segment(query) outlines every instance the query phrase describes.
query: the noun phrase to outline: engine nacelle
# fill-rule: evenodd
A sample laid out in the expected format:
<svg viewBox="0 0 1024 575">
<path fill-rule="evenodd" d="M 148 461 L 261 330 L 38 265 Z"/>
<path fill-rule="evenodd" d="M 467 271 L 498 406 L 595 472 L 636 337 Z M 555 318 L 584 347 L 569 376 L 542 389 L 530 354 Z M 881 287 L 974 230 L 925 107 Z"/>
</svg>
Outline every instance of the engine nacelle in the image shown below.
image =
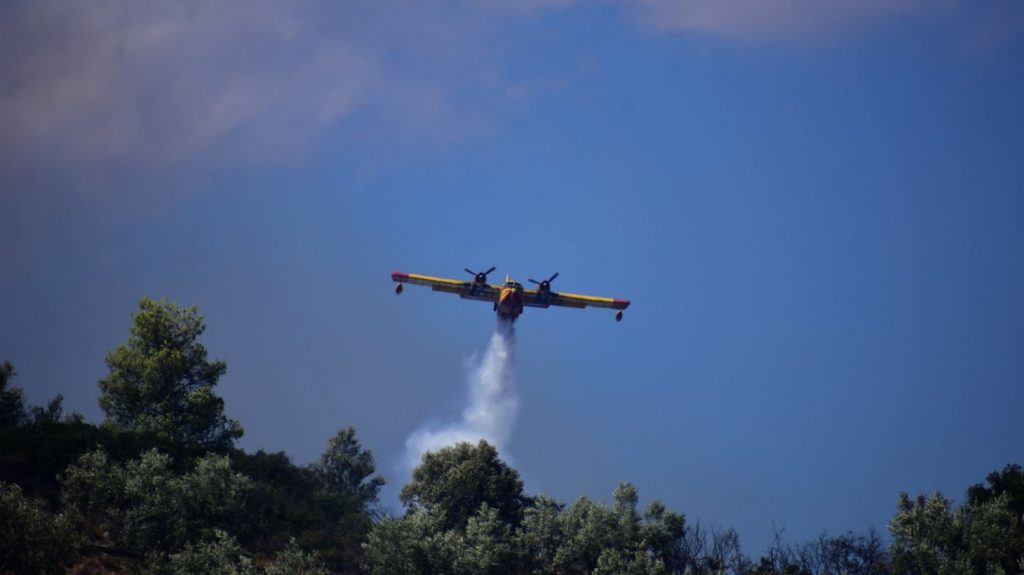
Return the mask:
<svg viewBox="0 0 1024 575">
<path fill-rule="evenodd" d="M 398 283 L 395 288 L 395 291 L 396 295 L 400 295 L 403 291 L 403 285 L 402 283 Z"/>
<path fill-rule="evenodd" d="M 615 319 L 617 322 L 622 320 L 623 315 L 623 311 L 622 310 L 618 310 L 615 315 Z"/>
</svg>

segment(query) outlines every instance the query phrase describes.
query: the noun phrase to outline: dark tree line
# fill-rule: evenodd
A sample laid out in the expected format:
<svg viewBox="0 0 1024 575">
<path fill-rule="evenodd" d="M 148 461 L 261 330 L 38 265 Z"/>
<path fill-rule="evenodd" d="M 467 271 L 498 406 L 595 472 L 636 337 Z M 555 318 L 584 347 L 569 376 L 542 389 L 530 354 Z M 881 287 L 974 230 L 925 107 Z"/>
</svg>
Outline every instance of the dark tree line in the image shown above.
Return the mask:
<svg viewBox="0 0 1024 575">
<path fill-rule="evenodd" d="M 704 527 L 654 501 L 639 509 L 637 489 L 621 482 L 608 504 L 582 497 L 568 504 L 524 492 L 518 473 L 499 458 L 494 446 L 461 444 L 426 454 L 401 492 L 405 514 L 391 517 L 379 510 L 378 493 L 383 484 L 371 451 L 364 449 L 351 428 L 341 429 L 328 442 L 320 459 L 309 465 L 294 465 L 284 453 L 246 453 L 234 445 L 243 432 L 240 423 L 225 416 L 223 400 L 213 391 L 227 364 L 209 358 L 199 339 L 206 327 L 196 309 L 143 298 L 126 342 L 107 355 L 108 375 L 99 382 L 101 406 L 108 417 L 99 426 L 64 410 L 60 395 L 45 406 L 28 406 L 11 362 L 0 363 L 0 574 L 72 573 L 231 574 L 512 574 L 957 575 L 961 574 L 1014 575 L 1024 573 L 1024 469 L 1010 464 L 970 488 L 960 505 L 940 494 L 900 496 L 886 538 L 876 532 L 827 535 L 799 544 L 788 544 L 780 533 L 756 560 L 745 554 L 735 530 Z"/>
<path fill-rule="evenodd" d="M 0 366 L 0 573 L 64 573 L 69 567 L 81 572 L 208 573 L 358 573 L 362 544 L 372 527 L 382 478 L 376 476 L 373 454 L 361 446 L 352 429 L 343 429 L 330 439 L 320 460 L 308 466 L 294 465 L 284 453 L 246 453 L 233 444 L 244 433 L 240 423 L 225 416 L 223 400 L 213 391 L 227 367 L 222 361 L 210 360 L 199 339 L 205 327 L 196 309 L 144 298 L 134 316 L 128 341 L 107 354 L 108 375 L 99 381 L 100 404 L 108 418 L 99 426 L 85 422 L 80 415 L 65 413 L 59 396 L 46 407 L 28 408 L 22 390 L 12 384 L 16 369 L 8 362 Z"/>
</svg>

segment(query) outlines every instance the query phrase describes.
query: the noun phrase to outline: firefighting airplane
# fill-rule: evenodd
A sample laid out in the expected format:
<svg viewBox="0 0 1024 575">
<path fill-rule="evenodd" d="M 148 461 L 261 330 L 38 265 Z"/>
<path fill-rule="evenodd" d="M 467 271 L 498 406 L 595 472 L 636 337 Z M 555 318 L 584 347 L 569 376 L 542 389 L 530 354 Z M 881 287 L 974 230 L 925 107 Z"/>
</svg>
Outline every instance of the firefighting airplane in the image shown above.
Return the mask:
<svg viewBox="0 0 1024 575">
<path fill-rule="evenodd" d="M 537 289 L 524 289 L 522 285 L 507 276 L 503 285 L 487 284 L 487 275 L 497 269 L 493 267 L 484 272 L 474 272 L 466 267 L 465 271 L 474 277 L 472 281 L 464 281 L 400 272 L 392 272 L 392 280 L 396 282 L 395 293 L 401 295 L 404 283 L 430 286 L 432 290 L 457 294 L 463 298 L 492 302 L 498 317 L 504 320 L 514 321 L 522 313 L 524 306 L 546 308 L 553 305 L 574 308 L 599 307 L 616 309 L 615 320 L 621 322 L 623 311 L 631 304 L 628 300 L 555 292 L 551 290 L 551 282 L 560 275 L 557 272 L 548 279 L 541 281 L 529 279 L 530 282 L 537 285 Z"/>
</svg>

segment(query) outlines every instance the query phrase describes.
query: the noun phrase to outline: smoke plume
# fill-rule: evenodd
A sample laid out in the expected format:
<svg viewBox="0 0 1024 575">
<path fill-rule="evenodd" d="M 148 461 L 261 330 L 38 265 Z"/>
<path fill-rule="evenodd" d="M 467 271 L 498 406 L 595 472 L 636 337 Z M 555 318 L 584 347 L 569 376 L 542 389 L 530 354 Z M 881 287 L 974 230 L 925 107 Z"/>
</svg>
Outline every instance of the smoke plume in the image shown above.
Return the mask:
<svg viewBox="0 0 1024 575">
<path fill-rule="evenodd" d="M 520 402 L 516 391 L 513 370 L 514 328 L 512 323 L 499 319 L 484 356 L 480 360 L 470 359 L 468 402 L 461 416 L 461 420 L 441 429 L 433 429 L 428 426 L 422 427 L 410 435 L 406 442 L 406 460 L 410 469 L 419 463 L 423 453 L 436 450 L 462 442 L 476 443 L 483 439 L 496 446 L 503 453 L 519 409 Z"/>
</svg>

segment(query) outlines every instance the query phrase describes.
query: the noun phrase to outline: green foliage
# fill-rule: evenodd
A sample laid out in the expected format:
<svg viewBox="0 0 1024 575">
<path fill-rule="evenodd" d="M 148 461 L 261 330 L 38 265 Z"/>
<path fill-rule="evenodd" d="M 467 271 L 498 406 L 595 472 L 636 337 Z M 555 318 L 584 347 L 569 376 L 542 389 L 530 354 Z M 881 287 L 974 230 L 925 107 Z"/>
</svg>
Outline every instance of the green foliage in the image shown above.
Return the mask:
<svg viewBox="0 0 1024 575">
<path fill-rule="evenodd" d="M 615 547 L 617 535 L 615 518 L 612 512 L 601 505 L 585 497 L 581 497 L 566 508 L 559 518 L 559 525 L 564 537 L 564 543 L 556 550 L 554 565 L 557 572 L 568 573 L 581 573 L 594 569 L 600 556 L 604 549 Z"/>
<path fill-rule="evenodd" d="M 1024 521 L 1024 468 L 1016 464 L 1007 464 L 1002 471 L 994 471 L 987 476 L 988 487 L 981 484 L 976 484 L 968 489 L 968 504 L 974 506 L 980 505 L 1005 495 L 1007 509 L 1017 518 Z"/>
<path fill-rule="evenodd" d="M 641 551 L 637 551 L 630 554 L 620 549 L 610 549 L 602 552 L 598 560 L 597 565 L 593 572 L 596 575 L 661 575 L 666 573 L 664 566 L 660 561 L 649 556 Z"/>
<path fill-rule="evenodd" d="M 477 446 L 466 443 L 424 454 L 422 463 L 414 469 L 412 482 L 403 487 L 400 497 L 402 502 L 410 509 L 438 509 L 443 517 L 444 529 L 464 529 L 470 519 L 484 503 L 495 510 L 504 522 L 518 526 L 526 501 L 522 491 L 523 486 L 517 472 L 500 460 L 496 449 L 482 439 Z"/>
<path fill-rule="evenodd" d="M 386 518 L 375 526 L 366 544 L 363 565 L 364 572 L 377 575 L 392 574 L 423 574 L 446 573 L 455 575 L 496 574 L 515 572 L 520 558 L 512 527 L 502 520 L 495 509 L 484 504 L 468 521 L 464 531 L 443 528 L 444 517 L 440 510 L 415 509 L 402 518 Z"/>
<path fill-rule="evenodd" d="M 682 514 L 667 510 L 659 500 L 653 500 L 644 510 L 644 522 L 641 527 L 641 546 L 648 550 L 652 557 L 658 560 L 668 572 L 682 572 L 685 568 L 685 561 L 680 552 L 679 545 L 686 532 L 685 519 Z"/>
<path fill-rule="evenodd" d="M 339 431 L 329 441 L 327 447 L 314 469 L 327 492 L 349 500 L 357 510 L 365 510 L 368 506 L 377 502 L 379 491 L 385 482 L 380 475 L 373 476 L 376 468 L 372 451 L 362 449 L 360 443 L 355 437 L 355 430 L 351 427 Z"/>
<path fill-rule="evenodd" d="M 443 528 L 444 518 L 439 509 L 429 510 L 421 508 L 409 511 L 403 518 L 386 518 L 376 524 L 365 543 L 362 567 L 365 573 L 376 575 L 427 575 L 435 573 L 452 573 L 454 566 L 457 544 L 460 534 Z"/>
<path fill-rule="evenodd" d="M 100 449 L 82 455 L 76 464 L 70 466 L 61 476 L 62 497 L 66 506 L 76 511 L 92 529 L 92 538 L 96 539 L 106 532 L 116 531 L 121 528 L 123 509 L 126 505 L 125 500 L 125 474 L 123 468 L 112 465 L 106 453 Z"/>
<path fill-rule="evenodd" d="M 253 488 L 247 511 L 247 517 L 234 533 L 245 545 L 264 553 L 272 553 L 279 549 L 292 537 L 301 537 L 302 533 L 315 529 L 328 521 L 325 512 L 316 505 L 315 494 L 320 487 L 315 474 L 311 469 L 294 465 L 283 452 L 267 453 L 262 450 L 252 454 L 236 451 L 232 453 L 233 467 L 253 480 Z"/>
<path fill-rule="evenodd" d="M 65 413 L 63 406 L 63 395 L 59 394 L 48 403 L 46 407 L 38 406 L 33 406 L 30 412 L 29 420 L 35 425 L 56 425 L 62 423 L 68 423 L 70 424 L 83 422 L 83 417 L 77 412 Z"/>
<path fill-rule="evenodd" d="M 374 475 L 375 464 L 372 452 L 361 447 L 352 428 L 341 430 L 327 442 L 327 446 L 319 461 L 309 468 L 313 483 L 312 490 L 306 494 L 310 522 L 297 533 L 299 541 L 304 547 L 317 550 L 330 569 L 348 573 L 357 569 L 361 559 L 363 542 L 372 527 L 372 516 L 377 503 L 379 490 L 384 483 L 383 478 Z"/>
<path fill-rule="evenodd" d="M 209 539 L 187 545 L 184 549 L 165 558 L 158 554 L 152 555 L 149 560 L 151 573 L 165 573 L 169 575 L 255 575 L 256 571 L 251 561 L 244 553 L 235 539 L 222 530 L 215 530 Z"/>
<path fill-rule="evenodd" d="M 1017 574 L 1022 572 L 1020 560 L 1024 557 L 1024 531 L 1020 514 L 1015 512 L 1014 506 L 1020 493 L 1019 466 L 1009 466 L 1001 472 L 989 475 L 990 489 L 977 485 L 969 489 L 967 502 L 956 507 L 938 492 L 926 497 L 922 495 L 913 500 L 905 493 L 900 495 L 898 510 L 889 525 L 893 540 L 890 551 L 893 563 L 893 574 L 926 574 L 988 573 Z"/>
<path fill-rule="evenodd" d="M 185 513 L 187 530 L 191 533 L 201 533 L 205 535 L 211 530 L 221 529 L 230 530 L 243 521 L 252 488 L 251 479 L 233 470 L 229 458 L 223 455 L 208 454 L 198 459 L 193 471 L 182 476 L 173 482 L 172 490 Z"/>
<path fill-rule="evenodd" d="M 328 571 L 316 553 L 311 554 L 305 553 L 299 546 L 293 537 L 289 543 L 275 558 L 274 562 L 266 567 L 264 571 L 265 575 L 328 575 Z"/>
<path fill-rule="evenodd" d="M 459 544 L 455 552 L 454 573 L 497 575 L 508 572 L 510 566 L 515 565 L 517 558 L 516 543 L 513 537 L 513 527 L 501 519 L 497 511 L 484 502 L 477 513 L 468 520 L 464 537 L 457 540 Z"/>
<path fill-rule="evenodd" d="M 364 550 L 362 566 L 364 572 L 372 575 L 413 574 L 424 572 L 418 568 L 420 551 L 418 547 L 422 543 L 415 515 L 428 513 L 425 511 L 418 511 L 408 515 L 404 518 L 384 518 L 374 526 L 363 546 Z"/>
<path fill-rule="evenodd" d="M 553 575 L 558 572 L 554 568 L 557 554 L 564 544 L 566 537 L 560 521 L 563 506 L 551 498 L 543 495 L 534 498 L 532 504 L 525 509 L 523 521 L 517 530 L 516 537 L 522 555 L 524 572 L 540 575 Z"/>
<path fill-rule="evenodd" d="M 947 573 L 956 560 L 957 526 L 951 508 L 951 502 L 937 492 L 929 496 L 919 495 L 916 499 L 912 499 L 905 493 L 900 493 L 897 514 L 890 520 L 889 530 L 893 539 L 891 549 L 895 571 L 901 573 Z"/>
<path fill-rule="evenodd" d="M 56 476 L 86 451 L 105 439 L 106 434 L 96 426 L 84 422 L 79 414 L 64 414 L 62 397 L 58 396 L 45 407 L 33 407 L 17 427 L 9 428 L 0 432 L 0 480 L 20 484 L 27 494 L 42 498 L 55 505 L 60 500 Z"/>
<path fill-rule="evenodd" d="M 89 448 L 101 440 L 102 432 L 96 426 L 85 423 L 79 413 L 66 413 L 63 407 L 63 397 L 59 394 L 45 406 L 26 406 L 22 389 L 12 385 L 16 370 L 8 360 L 0 365 L 0 480 L 19 485 L 27 496 L 43 498 L 52 508 L 60 501 L 57 475 Z"/>
<path fill-rule="evenodd" d="M 363 543 L 372 526 L 382 479 L 374 475 L 375 464 L 371 451 L 362 449 L 352 429 L 345 429 L 332 437 L 320 459 L 312 465 L 304 467 L 294 465 L 284 453 L 268 453 L 261 451 L 252 454 L 236 451 L 232 453 L 234 467 L 252 479 L 253 489 L 246 512 L 246 518 L 233 532 L 247 548 L 264 555 L 270 555 L 278 551 L 293 537 L 303 549 L 313 550 L 333 571 L 348 572 L 356 570 L 361 559 Z"/>
<path fill-rule="evenodd" d="M 65 514 L 53 515 L 45 510 L 42 501 L 25 496 L 19 486 L 0 482 L 0 572 L 23 573 L 64 573 L 69 565 L 74 562 L 81 542 L 75 531 L 74 521 Z"/>
<path fill-rule="evenodd" d="M 365 545 L 363 571 L 376 574 L 405 573 L 496 573 L 573 574 L 620 573 L 651 574 L 682 573 L 685 566 L 678 553 L 685 529 L 683 516 L 666 510 L 660 502 L 652 502 L 642 514 L 637 509 L 638 493 L 630 483 L 620 483 L 614 494 L 615 502 L 611 507 L 581 498 L 566 508 L 544 495 L 529 499 L 523 496 L 517 474 L 498 459 L 495 449 L 482 441 L 477 447 L 463 444 L 424 455 L 423 464 L 413 471 L 413 481 L 402 490 L 403 499 L 410 508 L 403 519 L 387 518 L 376 525 Z M 490 502 L 516 502 L 515 513 L 504 513 Z M 468 511 L 469 502 L 479 502 L 475 509 Z"/>
<path fill-rule="evenodd" d="M 1010 495 L 1004 492 L 996 497 L 974 505 L 968 505 L 963 508 L 961 543 L 963 550 L 963 557 L 973 570 L 984 570 L 988 572 L 1014 573 L 1018 572 L 1018 560 L 1024 557 L 1024 533 L 1021 528 L 1021 518 L 1011 510 Z"/>
<path fill-rule="evenodd" d="M 128 341 L 107 354 L 106 362 L 111 374 L 99 381 L 101 391 L 100 404 L 108 416 L 108 422 L 121 429 L 151 437 L 164 447 L 196 452 L 227 449 L 243 432 L 240 423 L 223 415 L 223 400 L 214 394 L 213 388 L 227 369 L 223 361 L 208 361 L 206 348 L 197 341 L 205 326 L 195 307 L 182 308 L 166 300 L 155 301 L 147 297 L 139 302 L 139 311 L 133 315 L 133 323 Z"/>
<path fill-rule="evenodd" d="M 684 566 L 678 555 L 677 548 L 685 532 L 683 516 L 666 510 L 661 502 L 655 501 L 648 505 L 642 518 L 637 508 L 638 496 L 636 488 L 628 483 L 620 483 L 614 493 L 614 505 L 610 508 L 581 497 L 557 518 L 563 541 L 555 553 L 553 564 L 555 573 L 655 573 L 682 572 Z"/>
<path fill-rule="evenodd" d="M 8 429 L 22 424 L 27 417 L 23 390 L 10 384 L 16 374 L 14 366 L 10 361 L 4 361 L 0 366 L 0 430 Z"/>
<path fill-rule="evenodd" d="M 254 471 L 256 479 L 236 471 L 227 455 L 207 454 L 195 460 L 191 470 L 177 472 L 170 457 L 155 450 L 144 452 L 139 458 L 118 464 L 100 449 L 84 455 L 62 475 L 63 498 L 68 508 L 76 510 L 82 516 L 91 540 L 139 556 L 149 555 L 148 568 L 156 573 L 167 566 L 170 556 L 181 553 L 178 562 L 208 556 L 217 550 L 218 532 L 241 534 L 253 552 L 271 553 L 293 537 L 320 553 L 303 555 L 296 542 L 278 557 L 284 566 L 303 560 L 313 574 L 325 562 L 338 572 L 350 572 L 360 564 L 361 545 L 373 523 L 361 500 L 357 506 L 347 492 L 334 492 L 321 479 L 317 469 L 293 466 L 283 454 L 234 455 L 245 469 Z"/>
<path fill-rule="evenodd" d="M 197 460 L 194 472 L 179 475 L 171 468 L 170 457 L 155 450 L 147 451 L 138 459 L 121 464 L 111 463 L 104 452 L 98 450 L 83 455 L 77 463 L 69 467 L 62 479 L 63 496 L 67 505 L 82 515 L 95 528 L 93 536 L 106 532 L 115 545 L 137 554 L 154 551 L 171 552 L 182 548 L 187 544 L 213 535 L 217 530 L 234 528 L 244 518 L 247 498 L 251 488 L 251 479 L 233 471 L 226 456 L 209 454 Z"/>
<path fill-rule="evenodd" d="M 382 483 L 371 451 L 363 448 L 351 427 L 336 432 L 317 463 L 295 466 L 284 453 L 246 452 L 232 447 L 242 428 L 224 415 L 223 401 L 211 391 L 225 370 L 224 362 L 210 361 L 198 339 L 205 327 L 196 309 L 143 298 L 127 342 L 106 356 L 110 375 L 99 382 L 107 426 L 87 424 L 79 414 L 65 412 L 61 395 L 44 406 L 27 407 L 22 390 L 10 384 L 17 372 L 9 361 L 0 366 L 0 573 L 64 573 L 82 550 L 85 558 L 71 572 L 225 573 L 281 575 L 367 572 L 373 574 L 514 574 L 863 575 L 1024 574 L 1024 469 L 1010 464 L 970 488 L 960 506 L 938 493 L 913 498 L 903 493 L 889 527 L 892 541 L 887 550 L 877 534 L 828 536 L 795 546 L 783 545 L 780 535 L 756 565 L 742 553 L 738 534 L 732 529 L 706 531 L 654 500 L 640 513 L 636 487 L 619 483 L 610 505 L 582 497 L 566 507 L 545 496 L 527 497 L 518 474 L 485 442 L 458 445 L 427 454 L 401 493 L 405 516 L 379 518 L 378 498 Z"/>
</svg>

